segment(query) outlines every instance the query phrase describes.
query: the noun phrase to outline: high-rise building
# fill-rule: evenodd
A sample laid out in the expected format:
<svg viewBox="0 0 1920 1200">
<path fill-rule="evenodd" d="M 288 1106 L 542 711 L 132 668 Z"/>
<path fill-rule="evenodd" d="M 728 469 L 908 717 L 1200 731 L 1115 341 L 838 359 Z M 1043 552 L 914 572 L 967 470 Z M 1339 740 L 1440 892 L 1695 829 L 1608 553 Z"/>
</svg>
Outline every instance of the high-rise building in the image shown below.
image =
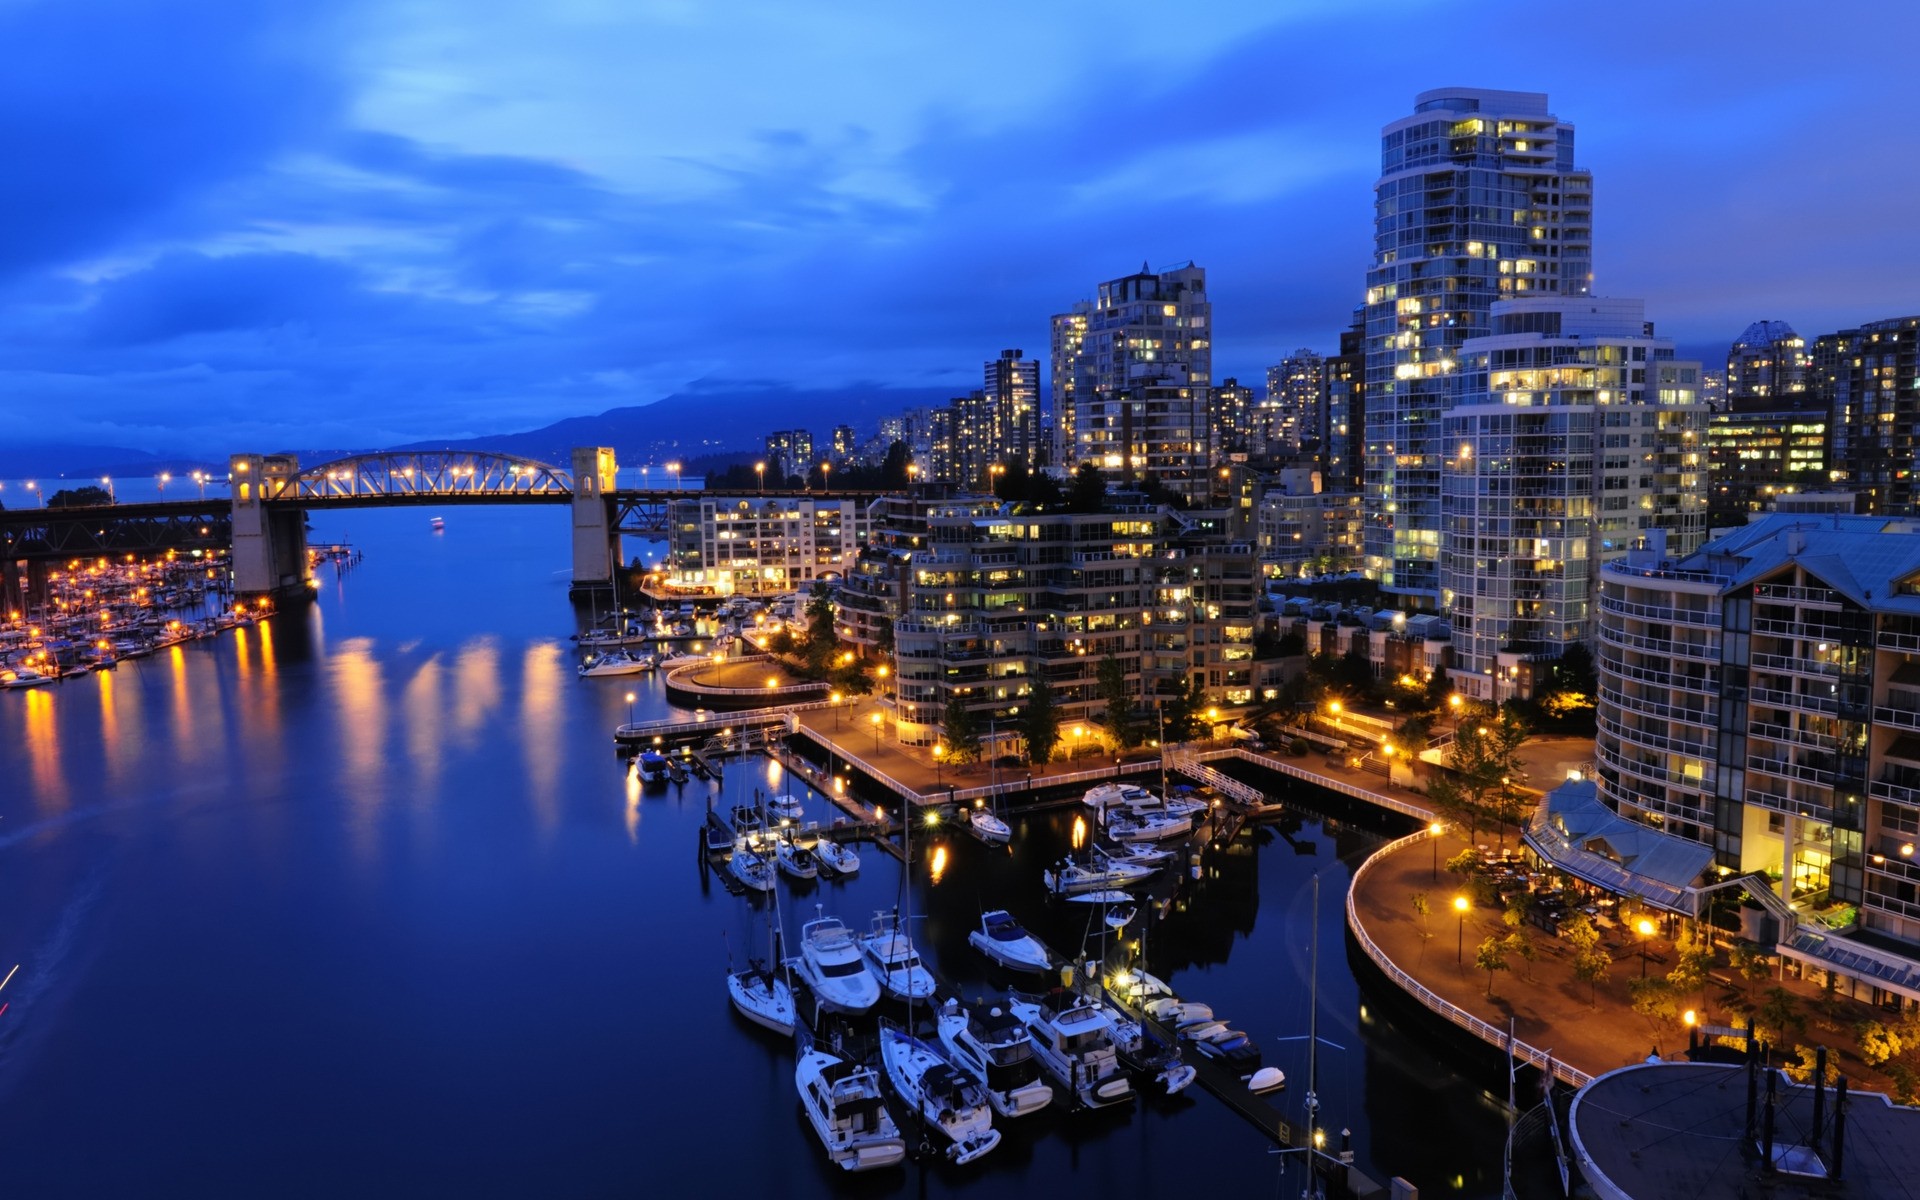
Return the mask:
<svg viewBox="0 0 1920 1200">
<path fill-rule="evenodd" d="M 1125 480 L 1144 468 L 1158 477 L 1160 470 L 1173 469 L 1187 475 L 1204 470 L 1210 460 L 1204 409 L 1211 384 L 1211 305 L 1207 297 L 1205 270 L 1192 265 L 1158 274 L 1148 270 L 1099 285 L 1097 299 L 1054 318 L 1056 414 L 1068 444 L 1069 463 L 1093 461 Z M 1149 434 L 1164 443 L 1150 451 L 1134 433 Z M 1072 404 L 1071 417 L 1061 406 L 1063 387 Z M 1177 465 L 1156 467 L 1147 460 L 1177 460 Z"/>
<path fill-rule="evenodd" d="M 1079 301 L 1069 312 L 1051 317 L 1050 347 L 1051 391 L 1048 411 L 1054 427 L 1053 462 L 1070 467 L 1076 463 L 1075 415 L 1078 390 L 1076 375 L 1092 312 L 1091 301 Z"/>
<path fill-rule="evenodd" d="M 986 361 L 984 395 L 991 408 L 991 443 L 989 454 L 999 463 L 1019 461 L 1031 468 L 1043 465 L 1051 455 L 1041 441 L 1041 415 L 1039 405 L 1039 362 L 1025 357 L 1020 349 L 1003 350 L 998 358 Z"/>
<path fill-rule="evenodd" d="M 1447 455 L 1441 441 L 1441 416 L 1453 404 L 1462 343 L 1489 331 L 1489 307 L 1498 299 L 1541 293 L 1578 296 L 1591 291 L 1591 174 L 1574 166 L 1574 129 L 1549 113 L 1545 94 L 1448 87 L 1419 94 L 1414 113 L 1383 128 L 1381 175 L 1375 186 L 1375 249 L 1366 287 L 1366 421 L 1367 569 L 1386 591 L 1432 607 L 1440 602 L 1440 480 Z"/>
<path fill-rule="evenodd" d="M 859 439 L 854 427 L 847 425 L 838 425 L 833 428 L 831 435 L 832 459 L 837 467 L 844 467 L 852 463 L 859 451 Z"/>
<path fill-rule="evenodd" d="M 1365 417 L 1366 409 L 1364 309 L 1356 313 L 1353 327 L 1340 334 L 1340 353 L 1324 361 L 1325 393 L 1324 440 L 1319 457 L 1325 488 L 1333 493 L 1358 493 L 1362 490 L 1365 455 Z"/>
<path fill-rule="evenodd" d="M 1709 416 L 1707 439 L 1709 455 L 1709 516 L 1715 526 L 1744 523 L 1750 514 L 1770 510 L 1778 497 L 1820 490 L 1826 486 L 1828 413 L 1814 402 L 1813 393 L 1803 392 L 1777 398 L 1754 396 L 1733 397 L 1725 409 Z"/>
<path fill-rule="evenodd" d="M 1210 391 L 1207 409 L 1210 442 L 1214 459 L 1219 461 L 1251 449 L 1258 410 L 1252 389 L 1238 384 L 1237 378 L 1229 377 Z"/>
<path fill-rule="evenodd" d="M 1823 336 L 1815 341 L 1812 372 L 1817 405 L 1824 406 L 1830 415 L 1830 478 L 1859 495 L 1865 512 L 1893 515 L 1920 515 L 1920 481 L 1915 476 L 1916 426 L 1920 424 L 1920 316 L 1875 321 L 1857 328 Z"/>
<path fill-rule="evenodd" d="M 1289 455 L 1304 451 L 1318 454 L 1324 441 L 1326 364 L 1321 355 L 1310 349 L 1302 348 L 1269 369 L 1267 375 L 1267 395 L 1261 414 L 1270 454 Z"/>
<path fill-rule="evenodd" d="M 1778 321 L 1758 321 L 1751 324 L 1730 347 L 1726 366 L 1725 383 L 1728 396 L 1778 398 L 1806 391 L 1811 358 L 1804 339 L 1795 333 L 1787 323 Z"/>
<path fill-rule="evenodd" d="M 765 457 L 768 473 L 782 485 L 788 477 L 808 475 L 817 463 L 814 454 L 812 434 L 804 429 L 770 432 L 765 438 Z"/>
<path fill-rule="evenodd" d="M 1623 815 L 1712 846 L 1720 868 L 1770 877 L 1748 882 L 1748 891 L 1780 890 L 1772 909 L 1788 923 L 1775 940 L 1788 955 L 1855 975 L 1864 969 L 1898 981 L 1920 977 L 1920 870 L 1912 851 L 1920 835 L 1920 684 L 1920 622 L 1913 596 L 1920 583 L 1920 523 L 1885 517 L 1779 514 L 1764 516 L 1676 562 L 1657 544 L 1601 570 L 1597 776 L 1602 798 Z M 1794 919 L 1856 905 L 1860 939 L 1842 936 L 1841 922 L 1793 928 Z M 1881 972 L 1880 960 L 1891 958 L 1899 970 Z"/>
<path fill-rule="evenodd" d="M 1591 639 L 1596 571 L 1657 529 L 1675 554 L 1691 553 L 1705 538 L 1706 408 L 1697 398 L 1699 363 L 1675 361 L 1672 341 L 1656 338 L 1640 301 L 1544 295 L 1495 303 L 1490 310 L 1491 332 L 1459 346 L 1459 394 L 1441 421 L 1447 458 L 1442 480 L 1441 578 L 1444 603 L 1452 613 L 1455 686 L 1466 695 L 1498 703 L 1528 693 L 1538 665 L 1559 657 L 1568 645 Z"/>
</svg>

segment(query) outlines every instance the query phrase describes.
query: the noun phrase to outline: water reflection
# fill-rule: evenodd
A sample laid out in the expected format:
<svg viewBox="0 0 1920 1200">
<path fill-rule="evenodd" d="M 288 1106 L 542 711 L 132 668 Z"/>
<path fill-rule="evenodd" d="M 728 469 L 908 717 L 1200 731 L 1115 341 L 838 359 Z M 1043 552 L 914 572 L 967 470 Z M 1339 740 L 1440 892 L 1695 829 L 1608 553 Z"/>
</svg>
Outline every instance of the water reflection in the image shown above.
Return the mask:
<svg viewBox="0 0 1920 1200">
<path fill-rule="evenodd" d="M 473 746 L 486 722 L 501 701 L 501 683 L 498 645 L 493 638 L 480 638 L 465 644 L 455 662 L 450 720 L 453 735 L 462 745 Z"/>
<path fill-rule="evenodd" d="M 637 760 L 629 764 L 625 781 L 626 794 L 625 827 L 631 844 L 638 845 L 638 831 L 640 823 L 640 804 L 643 792 L 643 784 L 639 774 Z"/>
<path fill-rule="evenodd" d="M 339 739 L 347 794 L 345 798 L 350 817 L 346 826 L 355 851 L 363 863 L 371 863 L 379 849 L 379 823 L 387 796 L 386 746 L 387 730 L 386 695 L 382 664 L 375 655 L 372 638 L 349 638 L 328 661 L 339 725 Z"/>
<path fill-rule="evenodd" d="M 527 646 L 522 663 L 520 724 L 528 794 L 537 827 L 544 834 L 550 834 L 558 824 L 559 816 L 563 710 L 560 698 L 564 675 L 560 647 L 554 642 L 539 642 Z"/>
<path fill-rule="evenodd" d="M 408 756 L 414 767 L 416 782 L 414 793 L 421 808 L 431 807 L 442 772 L 444 741 L 441 728 L 443 715 L 441 706 L 442 674 L 440 657 L 437 653 L 421 664 L 408 681 L 402 695 L 402 706 L 405 713 Z"/>
<path fill-rule="evenodd" d="M 33 782 L 32 795 L 36 807 L 42 815 L 54 815 L 65 811 L 68 806 L 67 784 L 60 760 L 60 747 L 54 696 L 44 689 L 27 689 L 24 696 L 25 710 L 26 743 Z"/>
</svg>

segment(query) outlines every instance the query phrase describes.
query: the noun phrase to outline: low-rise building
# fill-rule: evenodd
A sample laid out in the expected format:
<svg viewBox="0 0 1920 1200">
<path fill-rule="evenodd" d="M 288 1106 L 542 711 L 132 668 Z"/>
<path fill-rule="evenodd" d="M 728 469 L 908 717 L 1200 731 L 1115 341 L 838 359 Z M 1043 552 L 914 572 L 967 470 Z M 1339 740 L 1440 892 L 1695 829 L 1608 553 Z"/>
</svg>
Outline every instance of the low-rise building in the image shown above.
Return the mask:
<svg viewBox="0 0 1920 1200">
<path fill-rule="evenodd" d="M 769 595 L 805 589 L 818 580 L 840 580 L 852 567 L 871 527 L 863 503 L 845 498 L 692 495 L 672 501 L 668 509 L 669 551 L 662 582 L 666 590 L 703 595 Z"/>
</svg>

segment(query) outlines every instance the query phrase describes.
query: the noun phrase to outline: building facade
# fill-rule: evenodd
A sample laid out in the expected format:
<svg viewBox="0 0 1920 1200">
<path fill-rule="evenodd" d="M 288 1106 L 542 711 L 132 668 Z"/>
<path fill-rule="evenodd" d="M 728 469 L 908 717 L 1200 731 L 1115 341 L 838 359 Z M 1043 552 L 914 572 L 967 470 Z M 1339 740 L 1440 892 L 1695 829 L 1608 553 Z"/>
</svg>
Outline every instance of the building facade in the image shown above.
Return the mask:
<svg viewBox="0 0 1920 1200">
<path fill-rule="evenodd" d="M 1254 439 L 1255 426 L 1259 413 L 1253 389 L 1240 385 L 1236 378 L 1230 377 L 1211 389 L 1207 405 L 1208 437 L 1213 459 L 1219 461 L 1250 452 Z"/>
<path fill-rule="evenodd" d="M 1068 445 L 1067 466 L 1091 460 L 1120 477 L 1139 468 L 1130 460 L 1149 457 L 1145 448 L 1134 444 L 1133 431 L 1151 429 L 1162 435 L 1172 428 L 1186 427 L 1181 454 L 1207 466 L 1205 403 L 1211 384 L 1211 308 L 1204 269 L 1191 265 L 1171 271 L 1139 273 L 1100 284 L 1096 300 L 1053 319 L 1056 416 Z M 1062 406 L 1063 389 L 1073 408 L 1070 418 Z M 1151 404 L 1182 410 L 1176 414 L 1145 407 Z"/>
<path fill-rule="evenodd" d="M 769 474 L 777 481 L 783 481 L 794 476 L 806 477 L 817 463 L 811 432 L 801 429 L 771 432 L 765 437 L 765 460 Z"/>
<path fill-rule="evenodd" d="M 1746 522 L 1750 514 L 1771 510 L 1778 497 L 1822 490 L 1827 484 L 1828 413 L 1812 404 L 1812 393 L 1803 392 L 1779 399 L 1768 397 L 1733 397 L 1725 410 L 1711 413 L 1708 424 L 1710 520 L 1716 527 Z"/>
<path fill-rule="evenodd" d="M 1452 615 L 1455 687 L 1470 697 L 1497 703 L 1521 694 L 1517 682 L 1536 675 L 1522 667 L 1558 658 L 1569 644 L 1590 640 L 1597 570 L 1657 529 L 1674 553 L 1690 553 L 1705 540 L 1706 410 L 1698 398 L 1699 364 L 1675 361 L 1673 343 L 1655 337 L 1640 301 L 1545 296 L 1498 302 L 1490 310 L 1491 333 L 1461 343 L 1458 397 L 1442 421 L 1447 462 L 1442 477 L 1441 577 L 1444 605 Z"/>
<path fill-rule="evenodd" d="M 1441 480 L 1445 459 L 1440 419 L 1455 400 L 1460 352 L 1465 340 L 1489 333 L 1489 311 L 1495 300 L 1533 294 L 1585 296 L 1592 288 L 1592 176 L 1575 165 L 1573 128 L 1549 113 L 1545 94 L 1449 87 L 1417 95 L 1414 113 L 1383 128 L 1381 174 L 1375 186 L 1375 248 L 1366 288 L 1366 493 L 1370 522 L 1367 541 L 1368 571 L 1385 589 L 1426 608 L 1440 604 Z"/>
<path fill-rule="evenodd" d="M 1811 359 L 1805 341 L 1787 323 L 1778 321 L 1757 321 L 1750 325 L 1730 347 L 1724 380 L 1729 397 L 1745 397 L 1778 401 L 1785 397 L 1805 392 L 1808 388 Z"/>
<path fill-rule="evenodd" d="M 1364 517 L 1360 493 L 1325 491 L 1322 472 L 1298 468 L 1282 471 L 1264 493 L 1257 508 L 1255 543 L 1263 573 L 1269 577 L 1297 578 L 1348 571 L 1363 559 Z"/>
<path fill-rule="evenodd" d="M 1310 349 L 1302 348 L 1267 371 L 1267 395 L 1262 407 L 1261 417 L 1269 453 L 1283 455 L 1305 452 L 1318 454 L 1325 441 L 1326 406 L 1325 401 L 1326 363 L 1322 356 Z"/>
<path fill-rule="evenodd" d="M 983 395 L 991 407 L 992 421 L 990 456 L 1002 464 L 1018 461 L 1031 468 L 1043 465 L 1050 459 L 1050 448 L 1042 443 L 1038 360 L 1025 358 L 1022 349 L 1003 350 L 998 358 L 985 362 Z"/>
<path fill-rule="evenodd" d="M 867 511 L 858 501 L 803 497 L 728 496 L 693 494 L 669 504 L 669 550 L 662 582 L 665 589 L 692 595 L 766 595 L 786 593 L 810 587 L 815 580 L 840 580 L 851 568 L 871 529 Z"/>
<path fill-rule="evenodd" d="M 1916 430 L 1920 422 L 1920 316 L 1875 321 L 1854 329 L 1823 336 L 1815 341 L 1812 370 L 1817 403 L 1829 412 L 1830 479 L 1860 496 L 1864 511 L 1892 515 L 1920 515 L 1920 484 L 1915 475 Z"/>
</svg>

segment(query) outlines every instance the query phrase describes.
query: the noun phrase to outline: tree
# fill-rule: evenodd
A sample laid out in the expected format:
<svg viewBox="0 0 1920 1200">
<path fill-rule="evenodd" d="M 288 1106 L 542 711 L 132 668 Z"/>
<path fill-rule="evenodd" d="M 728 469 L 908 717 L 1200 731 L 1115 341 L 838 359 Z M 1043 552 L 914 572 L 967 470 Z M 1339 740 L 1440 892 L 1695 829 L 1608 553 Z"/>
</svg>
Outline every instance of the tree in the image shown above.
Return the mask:
<svg viewBox="0 0 1920 1200">
<path fill-rule="evenodd" d="M 1440 711 L 1447 703 L 1447 698 L 1451 694 L 1450 683 L 1447 672 L 1443 665 L 1434 668 L 1426 683 L 1426 702 L 1429 708 Z"/>
<path fill-rule="evenodd" d="M 1002 465 L 1004 469 L 993 476 L 993 490 L 996 497 L 1007 502 L 1025 501 L 1029 498 L 1030 482 L 1030 472 L 1024 460 L 1016 458 Z"/>
<path fill-rule="evenodd" d="M 1771 961 L 1762 949 L 1750 943 L 1742 942 L 1734 946 L 1730 955 L 1730 966 L 1741 979 L 1743 997 L 1751 994 L 1748 985 L 1767 979 L 1771 973 Z"/>
<path fill-rule="evenodd" d="M 769 637 L 768 648 L 777 655 L 785 655 L 793 653 L 796 649 L 796 641 L 789 629 L 782 627 Z"/>
<path fill-rule="evenodd" d="M 960 697 L 956 696 L 949 700 L 944 713 L 943 729 L 947 744 L 948 754 L 955 762 L 968 763 L 978 760 L 982 749 L 979 725 L 977 719 Z"/>
<path fill-rule="evenodd" d="M 1034 676 L 1026 705 L 1020 716 L 1020 725 L 1026 745 L 1029 762 L 1036 765 L 1048 762 L 1059 739 L 1059 715 L 1051 687 L 1043 676 Z"/>
<path fill-rule="evenodd" d="M 1590 984 L 1590 1007 L 1597 1006 L 1597 983 L 1608 976 L 1612 963 L 1612 957 L 1597 941 L 1576 953 L 1573 963 L 1574 974 L 1577 979 Z"/>
<path fill-rule="evenodd" d="M 1509 932 L 1505 940 L 1508 953 L 1522 960 L 1526 965 L 1524 974 L 1528 982 L 1533 982 L 1532 967 L 1538 956 L 1538 949 L 1530 932 L 1523 926 L 1517 926 Z"/>
<path fill-rule="evenodd" d="M 904 489 L 910 486 L 910 473 L 908 469 L 911 458 L 909 449 L 904 441 L 894 440 L 890 444 L 880 469 L 880 482 L 882 487 L 888 489 Z"/>
<path fill-rule="evenodd" d="M 1106 491 L 1106 481 L 1099 468 L 1091 462 L 1083 462 L 1073 475 L 1066 500 L 1068 511 L 1078 513 L 1094 513 L 1104 510 Z"/>
<path fill-rule="evenodd" d="M 1657 1029 L 1663 1024 L 1669 1025 L 1678 1019 L 1677 991 L 1667 979 L 1656 976 L 1630 980 L 1628 988 L 1631 1006 L 1635 1012 L 1643 1016 Z"/>
<path fill-rule="evenodd" d="M 860 667 L 857 663 L 850 663 L 835 670 L 830 677 L 833 685 L 848 696 L 862 696 L 871 694 L 875 689 L 874 681 Z"/>
<path fill-rule="evenodd" d="M 1466 831 L 1470 842 L 1476 840 L 1482 814 L 1478 806 L 1473 803 L 1455 775 L 1443 772 L 1434 775 L 1428 780 L 1426 794 L 1429 802 L 1445 823 Z"/>
<path fill-rule="evenodd" d="M 805 655 L 809 668 L 817 674 L 823 672 L 833 663 L 840 645 L 830 587 L 823 581 L 815 583 L 806 610 L 808 622 L 805 647 Z"/>
<path fill-rule="evenodd" d="M 1559 926 L 1560 936 L 1578 953 L 1598 946 L 1600 935 L 1587 914 L 1577 912 Z"/>
<path fill-rule="evenodd" d="M 895 647 L 894 621 L 889 618 L 883 617 L 878 620 L 876 628 L 876 650 L 882 654 L 891 654 Z"/>
<path fill-rule="evenodd" d="M 1705 989 L 1713 959 L 1713 950 L 1710 940 L 1693 923 L 1682 925 L 1674 942 L 1675 964 L 1666 977 L 1678 993 L 1687 994 L 1699 990 L 1701 998 L 1700 1008 L 1704 1011 L 1707 1007 Z"/>
<path fill-rule="evenodd" d="M 46 507 L 52 508 L 105 505 L 115 502 L 112 494 L 108 489 L 95 485 L 83 485 L 72 489 L 62 489 L 55 492 L 46 500 Z"/>
<path fill-rule="evenodd" d="M 1855 1030 L 1861 1057 L 1867 1065 L 1876 1067 L 1900 1056 L 1906 1048 L 1906 1043 L 1897 1029 L 1891 1029 L 1879 1021 L 1868 1021 L 1858 1024 Z"/>
<path fill-rule="evenodd" d="M 1203 694 L 1190 676 L 1182 675 L 1176 682 L 1174 690 L 1162 697 L 1160 708 L 1161 738 L 1168 743 L 1178 743 L 1190 740 L 1194 736 L 1198 704 Z"/>
<path fill-rule="evenodd" d="M 1105 703 L 1105 721 L 1109 734 L 1121 749 L 1131 749 L 1142 741 L 1137 711 L 1131 689 L 1126 679 L 1124 666 L 1113 654 L 1108 654 L 1099 663 L 1097 677 L 1097 694 Z"/>
<path fill-rule="evenodd" d="M 1494 978 L 1496 972 L 1509 970 L 1505 940 L 1497 936 L 1488 936 L 1476 950 L 1476 966 L 1488 973 L 1487 997 L 1493 997 Z"/>
<path fill-rule="evenodd" d="M 1753 1014 L 1762 1031 L 1763 1040 L 1776 1045 L 1784 1045 L 1789 1035 L 1804 1033 L 1807 1018 L 1799 1011 L 1796 997 L 1783 986 L 1776 985 L 1766 990 L 1762 1002 Z"/>
</svg>

